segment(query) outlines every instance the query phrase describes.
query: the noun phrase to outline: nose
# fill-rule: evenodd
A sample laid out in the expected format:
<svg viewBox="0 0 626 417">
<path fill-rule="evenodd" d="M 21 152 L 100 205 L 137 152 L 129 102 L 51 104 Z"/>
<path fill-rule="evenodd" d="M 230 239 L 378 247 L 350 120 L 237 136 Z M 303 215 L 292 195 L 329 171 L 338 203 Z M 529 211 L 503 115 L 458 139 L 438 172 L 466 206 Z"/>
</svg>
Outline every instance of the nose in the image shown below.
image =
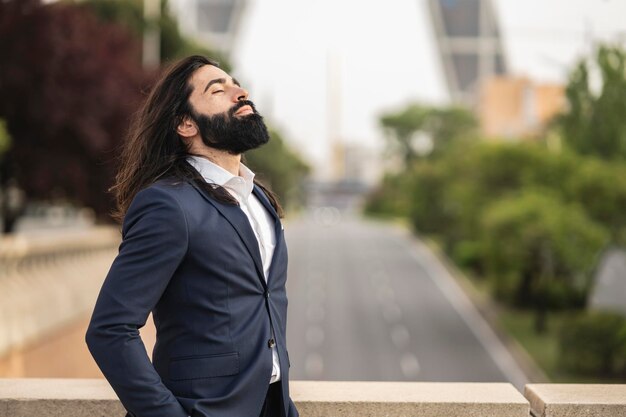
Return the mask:
<svg viewBox="0 0 626 417">
<path fill-rule="evenodd" d="M 247 100 L 249 95 L 247 90 L 244 90 L 246 89 L 240 87 L 239 90 L 240 90 L 237 94 L 237 101 Z"/>
</svg>

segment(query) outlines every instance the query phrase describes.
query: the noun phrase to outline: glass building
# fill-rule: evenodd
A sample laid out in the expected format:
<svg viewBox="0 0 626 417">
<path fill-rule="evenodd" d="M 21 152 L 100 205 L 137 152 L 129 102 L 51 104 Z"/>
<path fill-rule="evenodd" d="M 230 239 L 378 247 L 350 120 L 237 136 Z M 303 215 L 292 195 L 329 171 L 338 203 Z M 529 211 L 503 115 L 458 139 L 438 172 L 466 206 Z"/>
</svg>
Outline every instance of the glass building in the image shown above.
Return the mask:
<svg viewBox="0 0 626 417">
<path fill-rule="evenodd" d="M 453 101 L 475 104 L 480 81 L 496 75 L 501 75 L 507 72 L 506 62 L 497 21 L 491 0 L 428 0 L 429 8 L 446 80 Z"/>
</svg>

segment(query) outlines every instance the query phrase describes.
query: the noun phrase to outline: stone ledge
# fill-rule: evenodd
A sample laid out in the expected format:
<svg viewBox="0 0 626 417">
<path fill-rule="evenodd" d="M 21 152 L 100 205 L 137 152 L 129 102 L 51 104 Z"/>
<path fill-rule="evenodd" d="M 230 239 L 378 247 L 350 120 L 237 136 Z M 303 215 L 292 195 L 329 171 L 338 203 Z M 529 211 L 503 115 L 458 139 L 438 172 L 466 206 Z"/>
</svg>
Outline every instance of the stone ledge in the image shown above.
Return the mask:
<svg viewBox="0 0 626 417">
<path fill-rule="evenodd" d="M 537 417 L 626 417 L 626 385 L 610 384 L 528 384 L 525 388 L 525 397 L 529 400 L 532 414 Z"/>
<path fill-rule="evenodd" d="M 507 383 L 438 383 L 416 382 L 340 382 L 318 381 L 293 381 L 291 385 L 291 395 L 302 417 L 377 417 L 382 416 L 405 417 L 473 417 L 529 417 L 529 404 L 512 385 Z"/>
<path fill-rule="evenodd" d="M 505 383 L 433 383 L 411 382 L 363 382 L 291 381 L 292 397 L 302 417 L 392 417 L 529 417 L 529 404 L 512 385 Z M 85 417 L 100 416 L 107 417 L 124 416 L 124 411 L 115 394 L 106 381 L 99 379 L 0 379 L 0 417 L 29 417 L 34 416 Z"/>
<path fill-rule="evenodd" d="M 528 417 L 531 412 L 534 417 L 626 417 L 626 385 L 550 384 L 526 384 L 525 395 L 528 401 L 511 385 L 506 383 L 457 383 L 292 381 L 292 397 L 303 417 L 473 417 Z M 0 379 L 0 417 L 58 416 L 63 417 L 124 417 L 124 411 L 115 394 L 104 379 Z"/>
<path fill-rule="evenodd" d="M 29 379 L 0 379 L 0 417 L 30 417 L 34 416 L 45 417 L 93 417 L 97 416 L 106 417 L 123 417 L 125 413 L 114 392 L 105 380 L 101 379 Z"/>
</svg>

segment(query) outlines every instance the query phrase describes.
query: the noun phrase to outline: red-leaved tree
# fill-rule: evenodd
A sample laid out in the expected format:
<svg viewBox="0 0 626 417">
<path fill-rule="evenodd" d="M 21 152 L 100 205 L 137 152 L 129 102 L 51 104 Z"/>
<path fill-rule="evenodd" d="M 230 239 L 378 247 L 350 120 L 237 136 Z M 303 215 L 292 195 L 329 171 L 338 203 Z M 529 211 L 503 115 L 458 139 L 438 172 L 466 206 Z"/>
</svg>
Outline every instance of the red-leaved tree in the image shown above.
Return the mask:
<svg viewBox="0 0 626 417">
<path fill-rule="evenodd" d="M 14 178 L 25 192 L 28 199 L 34 200 L 63 197 L 78 204 L 92 207 L 101 219 L 106 219 L 113 201 L 106 191 L 112 183 L 115 164 L 115 152 L 122 140 L 130 117 L 138 104 L 143 86 L 148 80 L 141 68 L 139 42 L 125 28 L 113 23 L 102 23 L 86 8 L 77 4 L 57 3 L 43 6 L 38 0 L 0 0 L 0 118 L 5 119 L 12 142 L 11 148 L 4 157 L 2 182 Z"/>
</svg>

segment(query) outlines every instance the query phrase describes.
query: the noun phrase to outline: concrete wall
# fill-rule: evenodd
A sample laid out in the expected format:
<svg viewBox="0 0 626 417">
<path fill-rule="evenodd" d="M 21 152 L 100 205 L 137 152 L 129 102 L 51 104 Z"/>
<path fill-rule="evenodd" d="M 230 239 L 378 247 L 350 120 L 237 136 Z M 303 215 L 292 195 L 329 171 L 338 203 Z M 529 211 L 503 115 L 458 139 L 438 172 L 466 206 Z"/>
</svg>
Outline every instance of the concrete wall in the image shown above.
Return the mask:
<svg viewBox="0 0 626 417">
<path fill-rule="evenodd" d="M 118 230 L 111 227 L 102 227 L 86 230 L 38 236 L 21 236 L 0 237 L 0 358 L 21 347 L 91 312 L 103 280 L 116 254 L 121 238 Z"/>
<path fill-rule="evenodd" d="M 516 417 L 626 417 L 626 385 L 538 384 L 526 385 L 525 397 L 508 383 L 434 383 L 412 382 L 356 382 L 292 381 L 292 397 L 302 417 Z M 0 417 L 61 416 L 65 417 L 124 416 L 124 410 L 106 381 L 101 379 L 0 379 Z"/>
</svg>

